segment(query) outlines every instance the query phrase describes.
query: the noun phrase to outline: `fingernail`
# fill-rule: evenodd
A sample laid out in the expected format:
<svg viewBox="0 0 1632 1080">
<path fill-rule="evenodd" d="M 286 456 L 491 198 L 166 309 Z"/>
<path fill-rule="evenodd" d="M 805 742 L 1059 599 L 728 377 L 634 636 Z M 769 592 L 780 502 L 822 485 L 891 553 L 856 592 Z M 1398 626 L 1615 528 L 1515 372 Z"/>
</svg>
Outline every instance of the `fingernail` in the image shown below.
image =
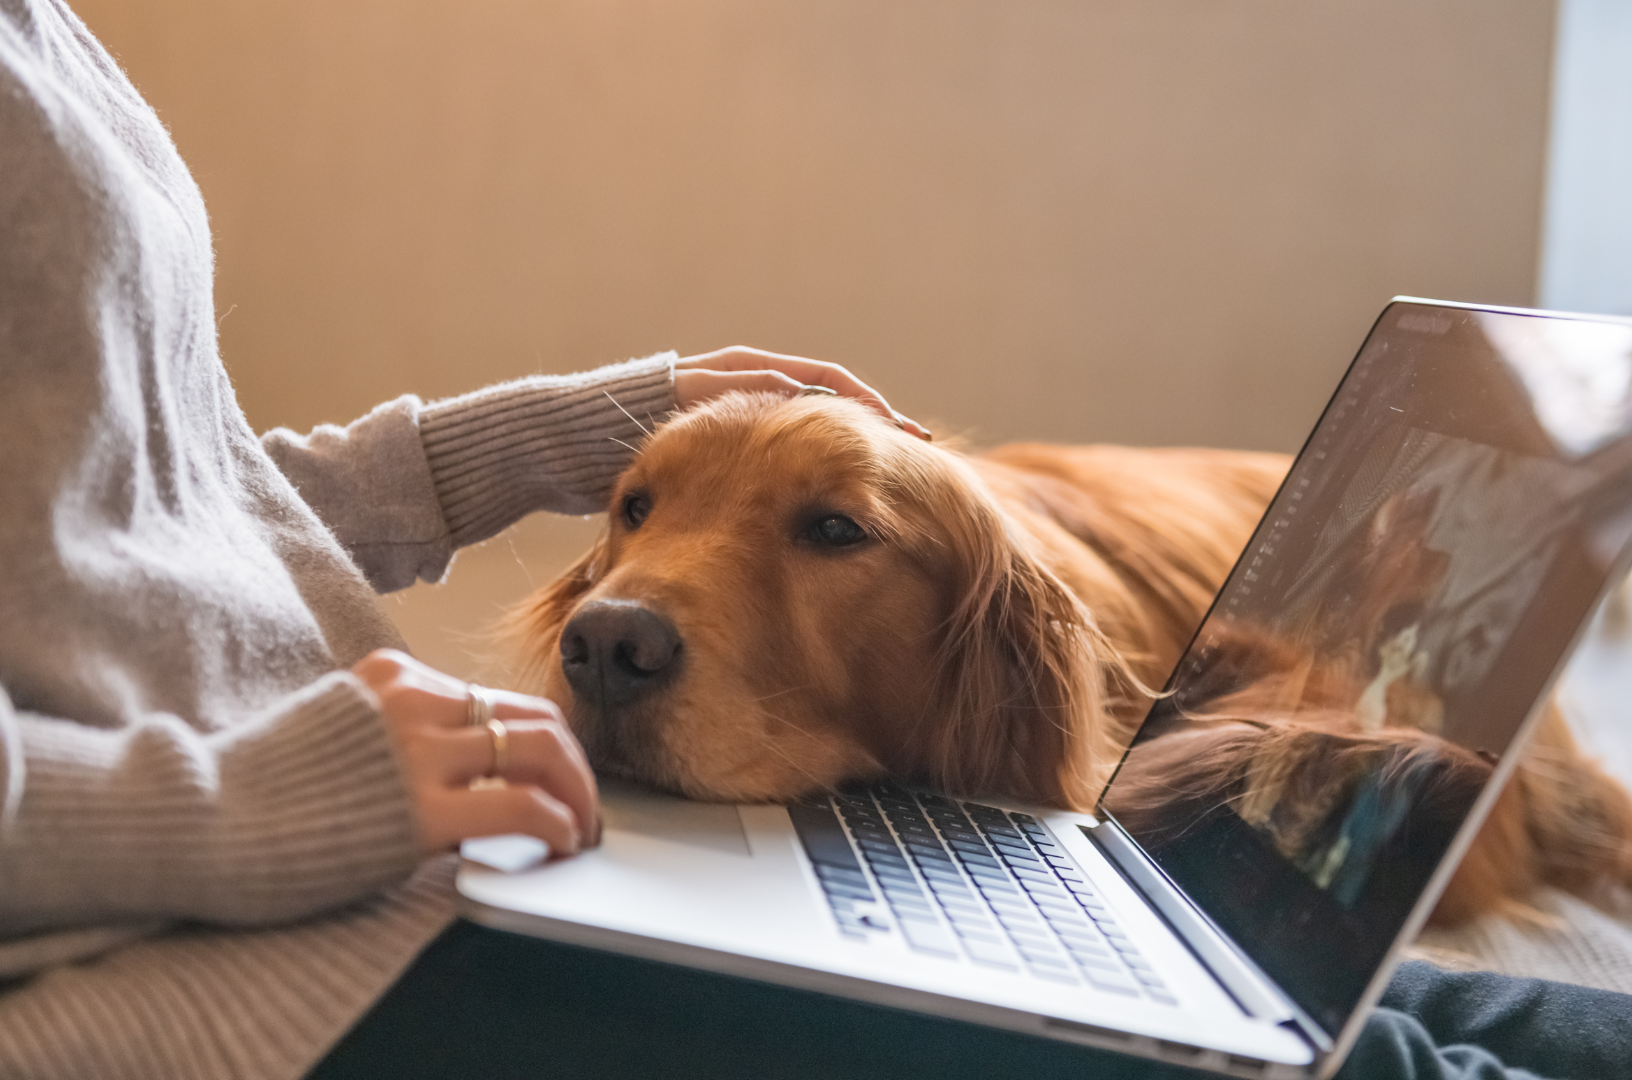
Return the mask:
<svg viewBox="0 0 1632 1080">
<path fill-rule="evenodd" d="M 899 427 L 910 434 L 914 434 L 925 441 L 933 441 L 933 437 L 930 431 L 915 422 L 910 420 L 902 414 L 892 410 L 892 414 Z"/>
<path fill-rule="evenodd" d="M 799 396 L 838 396 L 838 392 L 831 388 L 825 386 L 810 384 L 804 384 Z"/>
</svg>

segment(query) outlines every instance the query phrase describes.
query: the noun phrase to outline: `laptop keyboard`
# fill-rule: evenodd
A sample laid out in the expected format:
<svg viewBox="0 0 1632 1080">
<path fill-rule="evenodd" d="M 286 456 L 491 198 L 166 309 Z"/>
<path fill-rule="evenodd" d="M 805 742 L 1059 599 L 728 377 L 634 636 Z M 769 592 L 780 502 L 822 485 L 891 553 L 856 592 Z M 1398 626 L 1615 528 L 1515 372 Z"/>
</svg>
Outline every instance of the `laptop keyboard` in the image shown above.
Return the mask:
<svg viewBox="0 0 1632 1080">
<path fill-rule="evenodd" d="M 1176 1005 L 1175 997 L 1129 939 L 1098 894 L 1043 825 L 1030 816 L 972 802 L 916 793 L 892 784 L 790 804 L 789 813 L 816 872 L 842 934 L 856 941 L 897 933 L 917 952 L 1016 972 L 1024 970 L 1037 977 Z"/>
</svg>

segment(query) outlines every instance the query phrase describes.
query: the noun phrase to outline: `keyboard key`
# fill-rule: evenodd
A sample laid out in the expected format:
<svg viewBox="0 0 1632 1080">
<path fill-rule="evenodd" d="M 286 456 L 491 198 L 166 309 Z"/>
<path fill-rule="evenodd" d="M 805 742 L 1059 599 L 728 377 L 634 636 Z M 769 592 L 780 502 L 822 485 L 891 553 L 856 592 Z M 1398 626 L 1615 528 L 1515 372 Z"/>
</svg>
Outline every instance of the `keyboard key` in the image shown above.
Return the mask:
<svg viewBox="0 0 1632 1080">
<path fill-rule="evenodd" d="M 1051 928 L 1058 934 L 1091 943 L 1098 943 L 1101 939 L 1095 930 L 1084 922 L 1077 922 L 1045 916 L 1045 920 Z"/>
<path fill-rule="evenodd" d="M 1103 938 L 1092 927 L 1085 924 L 1076 924 L 1050 921 L 1051 927 L 1063 938 L 1097 946 L 1103 945 Z"/>
<path fill-rule="evenodd" d="M 973 907 L 960 904 L 952 904 L 942 903 L 940 907 L 950 921 L 956 924 L 979 925 L 992 925 L 992 920 L 988 912 Z"/>
<path fill-rule="evenodd" d="M 901 923 L 902 931 L 911 947 L 920 951 L 939 953 L 943 955 L 956 956 L 958 950 L 953 938 L 949 932 L 938 925 L 911 921 Z"/>
<path fill-rule="evenodd" d="M 1095 920 L 1099 930 L 1106 937 L 1113 940 L 1128 940 L 1125 932 L 1112 920 L 1107 918 Z"/>
<path fill-rule="evenodd" d="M 869 901 L 874 899 L 874 895 L 871 890 L 865 887 L 858 887 L 840 882 L 832 881 L 824 881 L 822 885 L 825 892 L 830 896 L 844 897 L 855 900 Z"/>
<path fill-rule="evenodd" d="M 1087 969 L 1110 973 L 1122 973 L 1124 969 L 1112 958 L 1068 950 L 1077 964 Z"/>
<path fill-rule="evenodd" d="M 892 908 L 898 920 L 934 924 L 938 924 L 939 920 L 935 916 L 928 908 L 920 908 L 896 906 Z"/>
<path fill-rule="evenodd" d="M 1017 854 L 999 847 L 998 851 L 1003 862 L 1011 868 L 1022 868 L 1039 873 L 1053 875 L 1053 870 L 1040 860 L 1024 855 Z"/>
<path fill-rule="evenodd" d="M 1018 947 L 1036 949 L 1040 951 L 1045 951 L 1053 947 L 1053 942 L 1039 931 L 1032 931 L 1025 928 L 1009 927 L 1005 926 L 1008 936 Z"/>
<path fill-rule="evenodd" d="M 1150 999 L 1164 1005 L 1171 1006 L 1176 1006 L 1179 1000 L 1166 990 L 1159 990 L 1147 987 L 1146 994 Z"/>
<path fill-rule="evenodd" d="M 853 869 L 824 864 L 815 864 L 815 870 L 818 876 L 825 881 L 837 881 L 857 886 L 867 886 L 867 880 L 864 874 L 858 869 Z"/>
<path fill-rule="evenodd" d="M 860 870 L 851 845 L 838 818 L 830 807 L 795 803 L 786 808 L 790 819 L 812 863 L 819 865 L 824 864 Z"/>
<path fill-rule="evenodd" d="M 1126 964 L 1137 972 L 1142 970 L 1152 972 L 1154 970 L 1147 960 L 1136 954 L 1123 954 L 1123 959 Z"/>
<path fill-rule="evenodd" d="M 964 886 L 964 879 L 957 871 L 949 866 L 943 866 L 939 864 L 920 865 L 920 869 L 924 876 L 932 885 L 936 883 L 945 883 L 960 886 Z"/>
<path fill-rule="evenodd" d="M 891 841 L 884 841 L 875 839 L 863 838 L 858 840 L 858 846 L 867 852 L 875 852 L 881 854 L 899 856 L 901 850 Z"/>
<path fill-rule="evenodd" d="M 961 883 L 949 882 L 931 878 L 928 882 L 937 901 L 943 905 L 961 905 L 965 908 L 978 911 L 985 911 L 985 906 L 978 896 Z"/>
<path fill-rule="evenodd" d="M 996 910 L 998 919 L 1006 926 L 1022 926 L 1035 929 L 1040 932 L 1042 928 L 1041 920 L 1030 913 L 998 908 Z"/>
<path fill-rule="evenodd" d="M 1005 871 L 995 865 L 987 865 L 983 863 L 966 862 L 965 869 L 981 883 L 989 882 L 1008 884 L 1010 879 Z"/>
<path fill-rule="evenodd" d="M 960 938 L 969 941 L 982 942 L 994 945 L 1001 945 L 1003 941 L 1003 936 L 990 931 L 971 928 L 955 924 L 954 929 Z"/>
<path fill-rule="evenodd" d="M 1153 972 L 1135 969 L 1131 972 L 1135 979 L 1148 988 L 1164 989 L 1166 984 Z"/>
<path fill-rule="evenodd" d="M 971 959 L 978 963 L 1011 971 L 1017 970 L 1018 966 L 1007 950 L 998 944 L 975 940 L 964 939 L 964 946 Z"/>
<path fill-rule="evenodd" d="M 935 851 L 927 849 L 919 845 L 909 845 L 909 851 L 914 861 L 920 868 L 930 865 L 938 866 L 949 870 L 954 866 L 954 862 L 950 855 L 942 851 Z"/>
<path fill-rule="evenodd" d="M 959 852 L 957 856 L 966 869 L 981 868 L 989 870 L 1000 875 L 1004 874 L 1002 864 L 997 860 L 989 856 L 973 854 L 965 852 Z"/>
<path fill-rule="evenodd" d="M 1137 984 L 1127 976 L 1118 972 L 1106 971 L 1096 967 L 1083 967 L 1083 971 L 1090 984 L 1096 988 L 1129 996 L 1138 996 L 1139 992 Z"/>
<path fill-rule="evenodd" d="M 1028 967 L 1029 973 L 1036 977 L 1055 982 L 1071 985 L 1080 985 L 1080 980 L 1068 969 L 1058 969 L 1033 965 Z"/>
<path fill-rule="evenodd" d="M 889 928 L 888 924 L 872 916 L 836 915 L 835 917 L 842 928 L 878 932 L 886 932 Z"/>
<path fill-rule="evenodd" d="M 1053 874 L 1045 871 L 1031 869 L 1023 866 L 1018 866 L 1013 868 L 1014 875 L 1024 881 L 1032 881 L 1050 886 L 1056 886 L 1057 880 Z"/>
<path fill-rule="evenodd" d="M 901 865 L 894 865 L 887 863 L 872 866 L 874 873 L 883 883 L 894 882 L 899 882 L 907 884 L 916 884 L 917 879 L 903 861 Z"/>
</svg>

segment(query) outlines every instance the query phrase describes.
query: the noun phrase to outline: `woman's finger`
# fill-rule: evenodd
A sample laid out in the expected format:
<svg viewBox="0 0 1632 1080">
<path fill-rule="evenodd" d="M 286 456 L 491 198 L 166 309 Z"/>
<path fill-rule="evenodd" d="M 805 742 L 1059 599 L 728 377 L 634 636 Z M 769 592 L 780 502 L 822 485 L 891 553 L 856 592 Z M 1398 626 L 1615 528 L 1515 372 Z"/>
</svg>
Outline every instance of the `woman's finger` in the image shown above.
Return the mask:
<svg viewBox="0 0 1632 1080">
<path fill-rule="evenodd" d="M 742 371 L 765 370 L 776 371 L 802 384 L 821 386 L 862 402 L 881 415 L 921 438 L 930 439 L 929 430 L 891 409 L 882 395 L 840 365 L 816 360 L 744 347 L 732 347 L 676 361 L 677 370 L 708 369 L 719 371 Z"/>
<path fill-rule="evenodd" d="M 520 833 L 536 837 L 550 845 L 552 853 L 563 855 L 576 854 L 581 849 L 583 837 L 571 808 L 539 787 L 518 784 L 504 787 L 446 790 L 427 800 L 425 818 L 426 846 L 435 850 L 447 850 L 462 840 L 474 837 Z"/>
<path fill-rule="evenodd" d="M 737 371 L 723 371 L 708 369 L 676 371 L 675 380 L 676 403 L 682 410 L 732 391 L 773 393 L 786 397 L 796 396 L 806 390 L 806 384 L 779 372 L 767 370 Z"/>
<path fill-rule="evenodd" d="M 569 808 L 584 838 L 592 845 L 599 842 L 599 798 L 592 772 L 576 740 L 562 723 L 551 720 L 504 720 L 504 760 L 500 762 L 496 735 L 487 727 L 426 732 L 428 767 L 444 786 L 461 790 L 477 779 L 495 775 L 512 784 L 540 787 Z"/>
<path fill-rule="evenodd" d="M 498 773 L 507 783 L 521 783 L 540 787 L 571 808 L 576 816 L 586 846 L 597 846 L 600 840 L 600 813 L 597 784 L 585 753 L 564 722 L 552 720 L 518 720 L 506 723 L 508 748 L 506 766 Z"/>
</svg>

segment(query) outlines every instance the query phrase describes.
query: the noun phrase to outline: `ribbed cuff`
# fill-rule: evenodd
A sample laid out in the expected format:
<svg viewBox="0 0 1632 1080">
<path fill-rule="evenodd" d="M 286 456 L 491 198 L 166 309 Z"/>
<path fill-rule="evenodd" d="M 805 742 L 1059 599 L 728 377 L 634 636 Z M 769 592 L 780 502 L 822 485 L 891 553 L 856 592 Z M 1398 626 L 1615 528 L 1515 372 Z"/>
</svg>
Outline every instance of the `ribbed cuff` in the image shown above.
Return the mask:
<svg viewBox="0 0 1632 1080">
<path fill-rule="evenodd" d="M 298 692 L 256 718 L 207 736 L 166 715 L 115 732 L 27 714 L 18 715 L 26 757 L 22 800 L 0 853 L 0 924 L 12 931 L 154 918 L 193 919 L 233 926 L 286 922 L 361 898 L 409 875 L 419 860 L 408 793 L 375 700 L 363 684 L 348 673 L 335 673 Z"/>
<path fill-rule="evenodd" d="M 419 415 L 421 439 L 442 509 L 455 548 L 488 539 L 527 514 L 539 510 L 578 515 L 602 511 L 614 481 L 633 459 L 641 442 L 674 405 L 672 367 L 677 354 L 669 352 L 572 376 L 535 376 L 424 406 Z"/>
</svg>

